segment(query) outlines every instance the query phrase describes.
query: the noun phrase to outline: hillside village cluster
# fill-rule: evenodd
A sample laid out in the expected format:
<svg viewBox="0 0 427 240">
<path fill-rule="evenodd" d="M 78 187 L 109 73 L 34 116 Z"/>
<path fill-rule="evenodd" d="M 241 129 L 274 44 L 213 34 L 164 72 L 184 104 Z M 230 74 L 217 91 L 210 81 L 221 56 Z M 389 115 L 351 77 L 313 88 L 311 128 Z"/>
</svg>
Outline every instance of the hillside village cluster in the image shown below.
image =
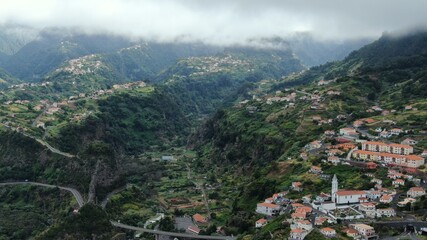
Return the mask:
<svg viewBox="0 0 427 240">
<path fill-rule="evenodd" d="M 33 121 L 32 127 L 34 127 L 46 129 L 46 121 L 50 121 L 53 120 L 53 114 L 62 112 L 64 107 L 75 108 L 74 103 L 79 100 L 86 99 L 90 99 L 95 100 L 102 96 L 112 94 L 116 91 L 122 89 L 128 89 L 141 88 L 146 86 L 146 82 L 140 81 L 138 82 L 134 82 L 122 84 L 117 84 L 113 85 L 111 89 L 103 90 L 99 90 L 89 94 L 84 93 L 80 93 L 76 95 L 68 97 L 68 98 L 61 101 L 54 102 L 47 100 L 40 100 L 36 102 L 27 100 L 9 100 L 2 103 L 5 105 L 21 105 L 29 107 L 36 111 L 41 111 L 40 115 Z M 24 126 L 19 126 L 15 121 L 7 120 L 2 122 L 5 126 L 10 127 L 17 130 L 27 131 L 28 129 Z M 89 110 L 88 112 L 76 113 L 71 116 L 69 120 L 72 121 L 81 121 L 92 113 Z M 39 84 L 22 84 L 11 87 L 14 88 L 19 88 L 25 91 L 25 87 L 30 87 L 47 86 L 52 84 L 49 81 L 41 85 Z M 6 116 L 11 119 L 17 118 L 15 113 L 11 113 Z M 43 114 L 44 116 L 51 116 L 46 118 L 42 118 Z"/>
<path fill-rule="evenodd" d="M 378 235 L 373 226 L 365 223 L 370 219 L 379 218 L 386 220 L 395 218 L 399 211 L 399 207 L 405 207 L 426 194 L 424 177 L 425 173 L 419 169 L 424 169 L 427 150 L 418 148 L 418 141 L 405 136 L 413 133 L 412 129 L 403 129 L 396 126 L 396 122 L 387 119 L 377 120 L 373 118 L 356 119 L 352 124 L 337 130 L 326 130 L 321 138 L 306 145 L 300 154 L 300 159 L 307 161 L 310 155 L 324 156 L 323 163 L 332 165 L 345 164 L 369 169 L 384 168 L 388 169 L 387 179 L 391 179 L 391 186 L 383 186 L 386 179 L 382 179 L 372 173 L 366 173 L 366 177 L 370 178 L 375 187 L 371 189 L 346 190 L 338 188 L 339 179 L 334 175 L 331 182 L 331 192 L 327 193 L 321 192 L 311 194 L 298 199 L 287 199 L 288 191 L 278 193 L 256 205 L 256 213 L 264 216 L 254 223 L 256 228 L 261 228 L 278 216 L 287 213 L 292 216 L 283 222 L 290 225 L 291 231 L 289 239 L 304 239 L 312 230 L 316 229 L 326 237 L 336 237 L 339 231 L 354 239 L 378 239 Z M 291 93 L 285 96 L 276 96 L 283 93 L 278 91 L 274 97 L 258 98 L 254 96 L 255 101 L 262 101 L 270 105 L 275 103 L 286 102 L 284 108 L 295 107 L 298 101 L 311 101 L 310 109 L 314 111 L 325 106 L 321 101 L 328 96 L 340 95 L 340 91 L 327 90 L 322 93 L 317 92 L 313 94 L 305 92 L 287 89 Z M 346 123 L 349 119 L 349 115 L 341 114 L 334 119 L 324 119 L 318 115 L 312 115 L 312 122 L 318 125 L 331 124 L 335 122 Z M 396 110 L 385 110 L 378 106 L 372 106 L 366 112 L 384 117 L 397 112 Z M 321 166 L 312 165 L 308 173 L 317 175 L 321 178 L 331 179 L 323 173 Z M 255 106 L 247 105 L 250 101 L 246 100 L 239 103 L 238 107 L 243 108 L 246 104 L 246 109 L 250 114 L 259 110 Z M 289 191 L 302 191 L 304 187 L 301 182 L 293 182 Z M 320 80 L 318 86 L 329 85 L 335 81 Z M 403 193 L 401 189 L 410 181 L 413 187 Z M 344 221 L 348 222 L 347 226 L 338 228 L 337 221 Z M 417 111 L 417 109 L 408 104 L 403 111 Z M 391 137 L 404 139 L 398 143 L 389 141 Z M 329 143 L 325 140 L 334 140 L 335 144 Z M 391 127 L 372 127 L 377 125 Z M 421 130 L 419 134 L 427 134 Z"/>
</svg>

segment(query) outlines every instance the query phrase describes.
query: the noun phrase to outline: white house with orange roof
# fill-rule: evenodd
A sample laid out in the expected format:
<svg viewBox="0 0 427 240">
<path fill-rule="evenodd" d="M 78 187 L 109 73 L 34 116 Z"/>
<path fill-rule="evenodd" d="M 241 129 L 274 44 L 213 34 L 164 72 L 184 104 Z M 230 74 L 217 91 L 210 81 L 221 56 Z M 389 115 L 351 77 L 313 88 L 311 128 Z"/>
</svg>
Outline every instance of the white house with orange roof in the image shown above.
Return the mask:
<svg viewBox="0 0 427 240">
<path fill-rule="evenodd" d="M 404 139 L 401 143 L 401 144 L 408 145 L 414 145 L 418 144 L 418 141 L 415 140 L 410 138 L 408 138 Z"/>
<path fill-rule="evenodd" d="M 339 135 L 347 136 L 356 137 L 360 134 L 353 128 L 341 128 L 339 132 L 341 134 Z"/>
<path fill-rule="evenodd" d="M 296 191 L 302 191 L 302 183 L 300 182 L 292 182 L 292 189 Z"/>
<path fill-rule="evenodd" d="M 347 228 L 349 229 L 346 229 L 342 232 L 346 233 L 346 235 L 355 239 L 359 237 L 359 232 L 356 230 L 352 228 Z"/>
<path fill-rule="evenodd" d="M 309 232 L 302 229 L 292 229 L 290 235 L 289 239 L 292 240 L 302 240 L 307 236 Z"/>
<path fill-rule="evenodd" d="M 336 230 L 332 228 L 328 227 L 324 227 L 326 228 L 323 228 L 320 230 L 321 234 L 322 234 L 327 237 L 330 237 L 331 238 L 336 236 Z"/>
<path fill-rule="evenodd" d="M 310 221 L 306 220 L 298 220 L 300 221 L 296 221 L 291 227 L 292 228 L 296 228 L 303 229 L 309 231 L 312 229 L 313 229 L 312 223 Z"/>
<path fill-rule="evenodd" d="M 396 179 L 392 181 L 392 185 L 396 186 L 394 187 L 404 186 L 405 182 L 405 180 L 401 179 Z"/>
<path fill-rule="evenodd" d="M 280 205 L 278 205 L 271 203 L 264 202 L 262 203 L 258 203 L 257 205 L 256 212 L 262 214 L 269 216 L 275 216 L 279 215 L 280 212 L 282 208 Z"/>
<path fill-rule="evenodd" d="M 393 199 L 392 195 L 386 194 L 385 194 L 382 196 L 381 197 L 379 201 L 382 203 L 391 203 Z"/>
<path fill-rule="evenodd" d="M 364 213 L 367 217 L 374 218 L 376 215 L 376 205 L 374 203 L 368 202 L 364 202 L 359 205 L 359 210 Z"/>
<path fill-rule="evenodd" d="M 407 195 L 408 197 L 415 198 L 425 195 L 426 193 L 425 189 L 421 187 L 413 187 L 408 190 Z"/>
<path fill-rule="evenodd" d="M 380 209 L 377 209 L 376 212 L 376 216 L 379 217 L 389 217 L 396 216 L 396 213 L 394 209 L 392 208 L 384 208 Z"/>
<path fill-rule="evenodd" d="M 371 226 L 364 224 L 350 224 L 349 226 L 355 230 L 361 235 L 363 239 L 378 239 L 378 235 L 375 233 L 375 229 Z"/>
<path fill-rule="evenodd" d="M 265 226 L 268 222 L 265 218 L 260 218 L 262 219 L 257 220 L 255 224 L 256 229 L 257 228 L 261 228 Z"/>
</svg>

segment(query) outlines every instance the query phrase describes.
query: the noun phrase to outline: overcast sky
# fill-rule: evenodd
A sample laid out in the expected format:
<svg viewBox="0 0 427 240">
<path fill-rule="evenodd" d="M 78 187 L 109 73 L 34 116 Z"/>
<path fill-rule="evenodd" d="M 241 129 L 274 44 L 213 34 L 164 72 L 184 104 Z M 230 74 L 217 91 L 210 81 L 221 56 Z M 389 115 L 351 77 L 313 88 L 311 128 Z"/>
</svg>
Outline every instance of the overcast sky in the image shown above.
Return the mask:
<svg viewBox="0 0 427 240">
<path fill-rule="evenodd" d="M 277 37 L 286 37 L 295 32 L 310 32 L 319 39 L 333 39 L 338 40 L 370 37 L 378 37 L 385 31 L 403 31 L 417 27 L 427 26 L 427 0 L 0 0 L 0 24 L 14 23 L 33 26 L 38 28 L 53 27 L 74 27 L 83 29 L 88 32 L 106 32 L 161 41 L 185 40 L 219 44 L 227 44 L 244 43 L 254 39 Z"/>
</svg>

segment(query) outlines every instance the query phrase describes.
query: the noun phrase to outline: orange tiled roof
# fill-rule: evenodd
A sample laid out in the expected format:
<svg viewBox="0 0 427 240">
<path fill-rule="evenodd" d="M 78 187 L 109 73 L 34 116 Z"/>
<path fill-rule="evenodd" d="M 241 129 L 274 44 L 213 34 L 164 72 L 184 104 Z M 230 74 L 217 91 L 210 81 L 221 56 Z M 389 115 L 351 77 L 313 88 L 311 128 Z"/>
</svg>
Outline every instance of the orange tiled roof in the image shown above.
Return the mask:
<svg viewBox="0 0 427 240">
<path fill-rule="evenodd" d="M 207 219 L 203 216 L 199 214 L 197 214 L 193 215 L 193 217 L 194 221 L 203 223 L 208 221 L 206 220 Z"/>
<path fill-rule="evenodd" d="M 292 229 L 291 232 L 294 233 L 301 233 L 305 231 L 303 229 L 295 228 L 297 229 Z"/>
<path fill-rule="evenodd" d="M 312 212 L 312 208 L 310 207 L 305 206 L 303 207 L 298 207 L 295 211 L 296 213 L 300 213 L 304 212 L 305 213 Z"/>
<path fill-rule="evenodd" d="M 366 193 L 364 191 L 356 190 L 340 190 L 335 193 L 340 196 L 351 195 L 361 195 Z"/>
<path fill-rule="evenodd" d="M 258 223 L 266 223 L 267 221 L 267 220 L 263 218 L 256 221 Z"/>
<path fill-rule="evenodd" d="M 262 206 L 270 208 L 276 208 L 281 206 L 275 204 L 263 202 L 264 203 L 259 203 L 258 206 Z"/>
<path fill-rule="evenodd" d="M 414 148 L 411 146 L 402 144 L 398 144 L 392 143 L 394 144 L 389 144 L 389 146 L 393 147 L 408 148 Z"/>
<path fill-rule="evenodd" d="M 418 192 L 424 192 L 425 190 L 421 187 L 413 187 L 409 189 L 409 191 Z"/>
<path fill-rule="evenodd" d="M 327 227 L 320 229 L 325 232 L 335 232 L 335 229 L 329 228 L 330 227 Z"/>
</svg>

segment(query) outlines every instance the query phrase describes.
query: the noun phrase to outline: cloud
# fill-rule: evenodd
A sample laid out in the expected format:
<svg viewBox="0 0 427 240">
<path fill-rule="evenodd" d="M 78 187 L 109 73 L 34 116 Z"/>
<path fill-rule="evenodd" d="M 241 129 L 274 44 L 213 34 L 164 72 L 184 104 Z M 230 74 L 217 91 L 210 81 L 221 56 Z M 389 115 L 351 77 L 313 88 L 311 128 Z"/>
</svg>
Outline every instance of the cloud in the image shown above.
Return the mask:
<svg viewBox="0 0 427 240">
<path fill-rule="evenodd" d="M 31 26 L 40 29 L 50 27 L 64 27 L 82 30 L 88 33 L 110 33 L 132 37 L 165 42 L 174 41 L 201 41 L 207 43 L 224 45 L 235 44 L 244 44 L 259 39 L 278 37 L 285 38 L 299 32 L 309 32 L 318 39 L 329 40 L 342 40 L 358 38 L 371 38 L 380 36 L 384 31 L 403 31 L 410 28 L 427 26 L 427 15 L 425 11 L 427 7 L 427 1 L 423 0 L 353 0 L 349 1 L 339 0 L 210 0 L 39 0 L 0 0 L 0 24 L 6 24 L 11 23 Z"/>
</svg>

